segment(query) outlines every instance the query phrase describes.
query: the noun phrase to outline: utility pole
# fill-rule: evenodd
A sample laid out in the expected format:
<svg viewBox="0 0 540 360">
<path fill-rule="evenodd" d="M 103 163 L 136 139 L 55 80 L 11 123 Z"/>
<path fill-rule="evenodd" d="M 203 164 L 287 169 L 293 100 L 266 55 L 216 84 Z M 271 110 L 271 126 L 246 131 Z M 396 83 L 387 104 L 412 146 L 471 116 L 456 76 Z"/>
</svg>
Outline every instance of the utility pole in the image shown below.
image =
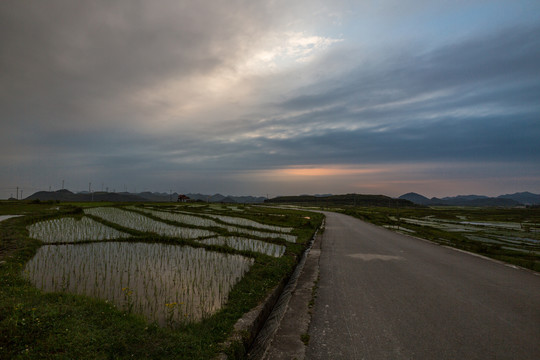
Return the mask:
<svg viewBox="0 0 540 360">
<path fill-rule="evenodd" d="M 18 201 L 19 197 L 18 199 L 19 194 L 18 196 L 19 192 L 19 187 L 17 186 L 16 198 Z"/>
<path fill-rule="evenodd" d="M 89 188 L 88 192 L 91 193 L 91 182 L 89 182 L 89 187 L 88 190 Z"/>
</svg>

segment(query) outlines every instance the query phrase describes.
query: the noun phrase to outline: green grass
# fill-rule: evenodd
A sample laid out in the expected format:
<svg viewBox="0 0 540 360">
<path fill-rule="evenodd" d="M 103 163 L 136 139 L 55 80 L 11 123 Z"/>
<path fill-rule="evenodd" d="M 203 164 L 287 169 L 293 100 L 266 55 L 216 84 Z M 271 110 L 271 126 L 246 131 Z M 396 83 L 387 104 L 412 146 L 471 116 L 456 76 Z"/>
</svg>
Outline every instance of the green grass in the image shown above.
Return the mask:
<svg viewBox="0 0 540 360">
<path fill-rule="evenodd" d="M 217 246 L 206 246 L 210 250 L 237 253 L 254 257 L 255 262 L 250 271 L 230 292 L 228 302 L 220 311 L 199 323 L 186 324 L 163 328 L 148 322 L 139 315 L 125 313 L 105 301 L 64 293 L 44 293 L 21 278 L 21 271 L 25 263 L 33 257 L 38 248 L 42 245 L 40 241 L 28 238 L 26 226 L 36 221 L 64 216 L 81 216 L 81 207 L 88 204 L 0 202 L 0 215 L 22 214 L 26 216 L 0 222 L 0 359 L 7 359 L 180 359 L 212 359 L 220 350 L 233 355 L 241 352 L 236 348 L 240 344 L 233 344 L 230 348 L 222 349 L 221 345 L 232 332 L 233 326 L 242 315 L 260 303 L 271 289 L 291 273 L 296 263 L 296 259 L 322 220 L 322 215 L 291 210 L 279 210 L 261 207 L 248 207 L 247 214 L 219 209 L 225 215 L 246 217 L 266 224 L 295 227 L 294 233 L 298 238 L 298 243 L 290 243 L 280 240 L 271 240 L 287 246 L 286 254 L 279 259 L 251 252 L 241 252 Z M 139 235 L 133 241 L 163 242 L 204 246 L 195 242 L 172 238 Z M 204 211 L 202 207 L 195 211 Z"/>
<path fill-rule="evenodd" d="M 309 342 L 310 339 L 310 335 L 307 333 L 303 333 L 300 338 L 301 338 L 301 341 L 307 346 Z"/>
</svg>

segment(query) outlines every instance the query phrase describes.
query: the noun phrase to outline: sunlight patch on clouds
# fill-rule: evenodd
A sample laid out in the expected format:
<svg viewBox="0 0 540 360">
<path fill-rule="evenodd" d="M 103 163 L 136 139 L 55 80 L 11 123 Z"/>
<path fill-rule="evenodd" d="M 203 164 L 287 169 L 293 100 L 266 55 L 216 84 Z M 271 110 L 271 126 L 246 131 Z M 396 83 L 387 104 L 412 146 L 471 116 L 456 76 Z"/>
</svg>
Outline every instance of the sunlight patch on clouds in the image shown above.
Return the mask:
<svg viewBox="0 0 540 360">
<path fill-rule="evenodd" d="M 166 79 L 150 88 L 144 88 L 133 94 L 132 101 L 137 107 L 147 110 L 153 121 L 140 124 L 144 130 L 152 132 L 180 128 L 184 131 L 191 131 L 197 129 L 204 123 L 213 122 L 217 119 L 222 120 L 224 116 L 231 118 L 239 115 L 240 107 L 232 105 L 245 101 L 249 96 L 251 88 L 249 83 L 243 80 L 238 74 L 222 69 L 218 69 L 210 73 L 192 75 L 188 78 L 176 78 Z"/>
<path fill-rule="evenodd" d="M 133 102 L 146 109 L 152 114 L 156 114 L 150 131 L 157 131 L 161 123 L 165 129 L 179 125 L 193 127 L 194 123 L 186 124 L 186 120 L 208 122 L 215 122 L 217 116 L 220 121 L 225 117 L 232 118 L 240 116 L 238 104 L 246 105 L 256 100 L 258 96 L 253 86 L 267 76 L 273 76 L 279 73 L 288 71 L 295 66 L 301 66 L 321 55 L 333 44 L 343 40 L 313 35 L 302 32 L 272 32 L 257 40 L 256 44 L 246 44 L 244 51 L 235 58 L 225 59 L 222 65 L 204 73 L 194 73 L 188 76 L 172 76 L 157 83 L 152 86 L 137 90 L 132 96 Z"/>
<path fill-rule="evenodd" d="M 269 34 L 258 42 L 259 46 L 255 48 L 254 52 L 247 57 L 241 68 L 249 73 L 261 74 L 272 73 L 295 65 L 309 62 L 322 53 L 332 45 L 343 40 L 327 37 L 307 34 L 304 32 L 274 32 Z"/>
</svg>

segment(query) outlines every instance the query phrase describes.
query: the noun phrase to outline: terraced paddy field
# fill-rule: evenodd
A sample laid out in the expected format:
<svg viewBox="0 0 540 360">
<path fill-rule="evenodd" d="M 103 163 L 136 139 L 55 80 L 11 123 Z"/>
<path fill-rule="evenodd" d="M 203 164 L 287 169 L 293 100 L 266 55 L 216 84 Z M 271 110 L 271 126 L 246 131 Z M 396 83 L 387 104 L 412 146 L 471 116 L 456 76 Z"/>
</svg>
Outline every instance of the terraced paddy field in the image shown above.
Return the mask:
<svg viewBox="0 0 540 360">
<path fill-rule="evenodd" d="M 438 208 L 341 208 L 340 212 L 354 216 L 381 226 L 413 236 L 430 240 L 441 244 L 466 250 L 540 272 L 540 208 L 458 208 L 440 207 Z"/>
<path fill-rule="evenodd" d="M 272 289 L 292 272 L 298 258 L 322 221 L 322 215 L 304 211 L 276 209 L 260 206 L 191 204 L 84 204 L 0 202 L 0 306 L 0 358 L 63 358 L 94 359 L 98 358 L 209 359 L 223 351 L 234 358 L 242 348 L 240 341 L 224 345 L 239 318 L 262 302 Z"/>
</svg>

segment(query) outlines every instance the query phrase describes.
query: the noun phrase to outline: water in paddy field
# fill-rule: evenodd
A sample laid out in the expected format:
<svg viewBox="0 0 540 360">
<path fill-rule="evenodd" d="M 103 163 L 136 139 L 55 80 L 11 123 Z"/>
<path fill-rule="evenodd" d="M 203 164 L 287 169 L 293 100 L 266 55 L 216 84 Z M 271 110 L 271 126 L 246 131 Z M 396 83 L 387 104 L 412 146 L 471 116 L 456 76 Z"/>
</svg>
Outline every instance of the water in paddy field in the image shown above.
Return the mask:
<svg viewBox="0 0 540 360">
<path fill-rule="evenodd" d="M 34 258 L 27 263 L 23 271 L 23 276 L 28 279 L 38 288 L 48 292 L 62 291 L 89 296 L 109 301 L 120 309 L 142 314 L 150 321 L 155 321 L 163 326 L 178 323 L 196 322 L 218 311 L 224 304 L 232 287 L 240 280 L 253 264 L 253 259 L 238 255 L 225 254 L 192 247 L 175 245 L 119 242 L 102 242 L 98 243 L 64 245 L 45 245 L 38 250 Z"/>
<path fill-rule="evenodd" d="M 0 215 L 0 222 L 11 218 L 16 217 L 23 216 L 21 215 Z"/>
<path fill-rule="evenodd" d="M 296 236 L 286 233 L 292 231 L 293 228 L 287 228 L 262 224 L 248 219 L 209 214 L 204 215 L 220 220 L 224 224 L 203 217 L 197 216 L 199 214 L 183 212 L 172 212 L 160 211 L 148 209 L 136 208 L 136 210 L 142 211 L 162 219 L 168 220 L 190 225 L 209 227 L 220 227 L 225 229 L 230 232 L 235 233 L 262 238 L 280 238 L 290 242 L 296 242 Z M 216 235 L 205 230 L 191 229 L 191 232 L 195 232 L 197 236 L 201 236 Z M 122 223 L 115 221 L 123 226 L 128 226 L 126 222 Z M 110 220 L 105 214 L 103 218 Z M 255 230 L 254 228 L 265 230 L 261 231 Z M 244 228 L 241 226 L 246 226 L 251 228 Z M 137 221 L 135 226 L 139 226 Z M 142 216 L 137 214 L 135 215 Z"/>
<path fill-rule="evenodd" d="M 209 245 L 213 245 L 228 246 L 235 249 L 240 250 L 245 250 L 257 252 L 270 256 L 276 257 L 280 257 L 284 254 L 285 250 L 285 246 L 266 242 L 258 240 L 249 239 L 236 237 L 228 237 L 218 236 L 220 237 L 201 240 L 199 242 Z"/>
<path fill-rule="evenodd" d="M 109 207 L 98 207 L 98 208 L 84 209 L 85 214 L 93 215 L 126 228 L 133 229 L 138 231 L 155 233 L 160 235 L 184 238 L 193 238 L 216 235 L 216 234 L 208 230 L 185 228 L 171 225 L 151 219 L 138 213 L 121 209 Z"/>
<path fill-rule="evenodd" d="M 30 237 L 41 240 L 46 243 L 73 242 L 92 240 L 105 240 L 130 237 L 130 235 L 102 224 L 87 217 L 79 219 L 71 218 L 66 218 L 54 219 L 35 223 L 27 227 Z"/>
<path fill-rule="evenodd" d="M 505 249 L 527 253 L 536 254 L 540 254 L 540 240 L 538 228 L 533 224 L 513 222 L 468 221 L 460 221 L 456 222 L 430 217 L 421 219 L 405 218 L 401 218 L 402 223 L 401 227 L 403 230 L 407 223 L 411 224 L 431 227 L 450 232 L 463 233 L 466 238 L 483 243 L 500 245 Z"/>
</svg>

